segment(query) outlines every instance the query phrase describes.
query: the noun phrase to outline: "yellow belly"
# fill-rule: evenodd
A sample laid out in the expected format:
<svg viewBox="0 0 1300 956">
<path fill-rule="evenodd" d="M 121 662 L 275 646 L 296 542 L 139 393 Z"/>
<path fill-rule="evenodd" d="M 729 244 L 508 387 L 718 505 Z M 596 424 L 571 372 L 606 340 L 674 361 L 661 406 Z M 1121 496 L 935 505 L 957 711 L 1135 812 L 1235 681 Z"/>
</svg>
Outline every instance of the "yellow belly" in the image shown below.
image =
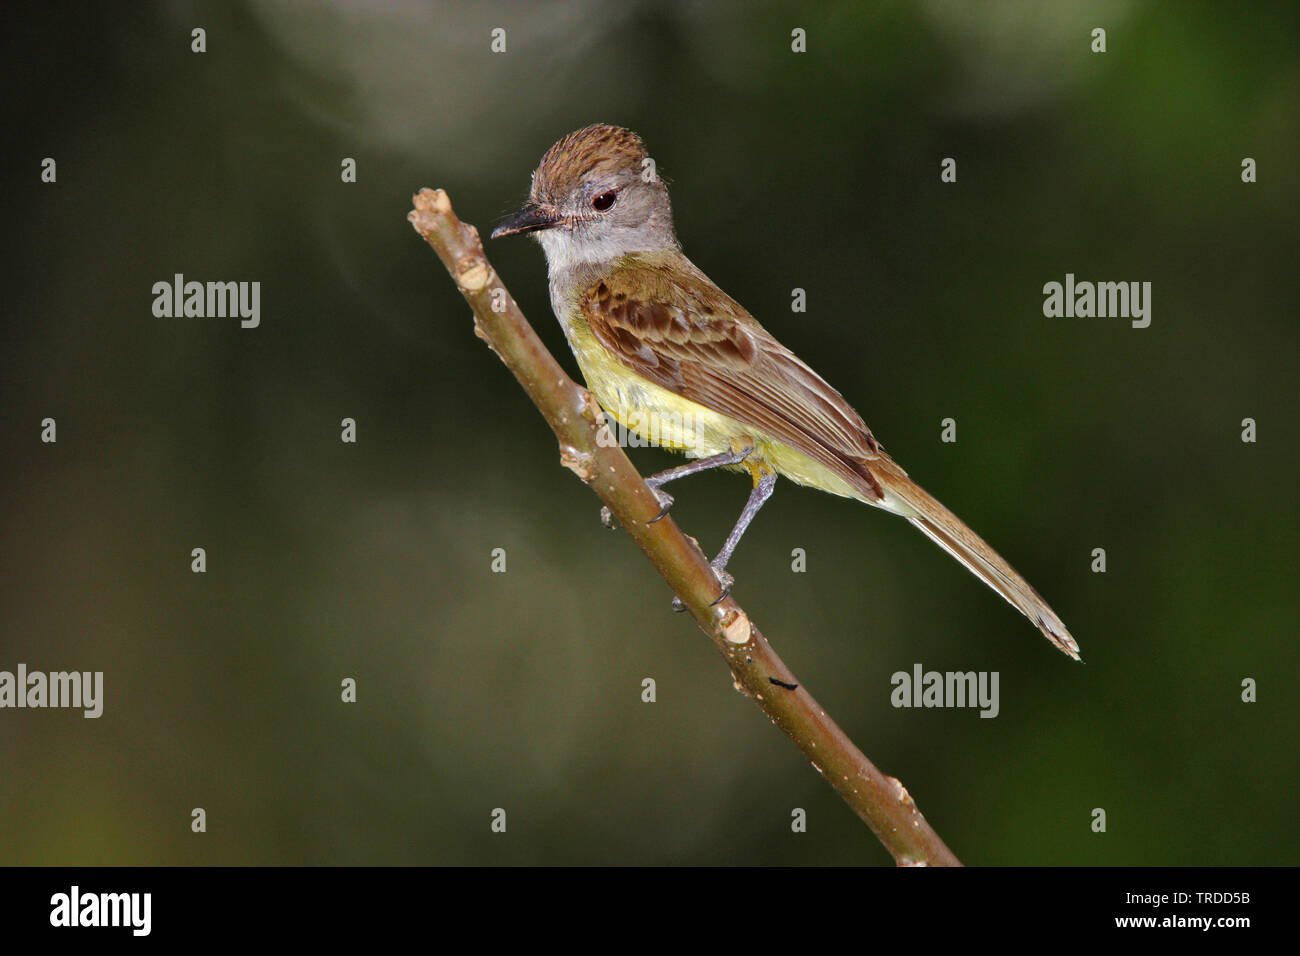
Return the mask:
<svg viewBox="0 0 1300 956">
<path fill-rule="evenodd" d="M 569 339 L 587 384 L 600 404 L 628 435 L 635 435 L 638 441 L 620 442 L 635 445 L 656 445 L 678 451 L 692 458 L 708 457 L 752 444 L 753 452 L 732 470 L 749 471 L 756 481 L 764 471 L 774 471 L 797 483 L 874 504 L 830 468 L 765 432 L 727 417 L 640 377 L 612 358 L 587 330 L 568 329 Z"/>
</svg>

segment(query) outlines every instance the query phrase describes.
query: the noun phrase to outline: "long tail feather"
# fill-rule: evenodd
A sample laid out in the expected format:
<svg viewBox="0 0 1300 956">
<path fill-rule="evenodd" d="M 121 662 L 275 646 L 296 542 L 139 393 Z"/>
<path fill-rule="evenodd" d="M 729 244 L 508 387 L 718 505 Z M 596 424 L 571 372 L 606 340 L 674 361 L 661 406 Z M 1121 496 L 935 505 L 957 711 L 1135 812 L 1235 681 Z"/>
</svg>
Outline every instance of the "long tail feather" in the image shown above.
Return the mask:
<svg viewBox="0 0 1300 956">
<path fill-rule="evenodd" d="M 871 470 L 885 492 L 887 507 L 895 501 L 905 506 L 898 509 L 908 520 L 1033 622 L 1056 647 L 1075 660 L 1081 660 L 1078 645 L 1058 616 L 1028 583 L 982 539 L 954 514 L 909 478 L 891 461 L 870 461 Z"/>
</svg>

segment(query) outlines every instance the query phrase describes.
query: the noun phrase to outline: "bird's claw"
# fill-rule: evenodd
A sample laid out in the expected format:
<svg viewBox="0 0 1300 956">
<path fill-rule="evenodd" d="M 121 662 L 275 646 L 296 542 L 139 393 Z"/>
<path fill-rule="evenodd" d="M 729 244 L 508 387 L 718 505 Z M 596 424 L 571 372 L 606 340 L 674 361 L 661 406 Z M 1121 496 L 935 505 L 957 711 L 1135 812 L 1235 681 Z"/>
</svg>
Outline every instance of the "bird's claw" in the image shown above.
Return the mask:
<svg viewBox="0 0 1300 956">
<path fill-rule="evenodd" d="M 719 568 L 710 564 L 722 588 L 721 594 L 713 601 L 709 603 L 709 607 L 714 607 L 726 599 L 731 593 L 734 582 L 734 577 L 724 569 Z M 679 597 L 674 596 L 672 603 L 672 611 L 679 613 L 685 611 L 685 606 Z"/>
<path fill-rule="evenodd" d="M 653 485 L 649 485 L 661 509 L 655 517 L 649 520 L 646 524 L 653 524 L 666 517 L 675 500 L 672 495 Z M 605 505 L 600 512 L 600 519 L 603 526 L 609 529 L 615 529 L 616 525 L 611 510 Z"/>
<path fill-rule="evenodd" d="M 712 607 L 718 605 L 730 595 L 735 581 L 734 577 L 723 568 L 713 567 L 714 572 L 722 588 L 722 593 L 708 606 Z"/>
<path fill-rule="evenodd" d="M 653 518 L 648 521 L 647 524 L 653 524 L 666 517 L 675 500 L 671 495 L 660 488 L 653 485 L 649 485 L 656 498 L 661 508 L 660 512 Z"/>
</svg>

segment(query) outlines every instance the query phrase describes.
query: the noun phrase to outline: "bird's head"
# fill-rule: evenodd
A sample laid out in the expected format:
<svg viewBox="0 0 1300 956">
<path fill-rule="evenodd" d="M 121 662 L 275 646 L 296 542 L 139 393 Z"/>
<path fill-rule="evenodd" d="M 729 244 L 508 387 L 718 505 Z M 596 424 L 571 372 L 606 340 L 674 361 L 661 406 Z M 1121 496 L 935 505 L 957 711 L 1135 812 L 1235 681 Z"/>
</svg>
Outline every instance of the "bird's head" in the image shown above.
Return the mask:
<svg viewBox="0 0 1300 956">
<path fill-rule="evenodd" d="M 530 232 L 541 242 L 552 270 L 585 263 L 608 262 L 631 252 L 653 252 L 677 248 L 668 193 L 636 132 L 608 125 L 594 125 L 567 135 L 548 150 L 533 174 L 529 198 L 521 210 L 501 223 L 491 234 L 495 238 Z"/>
</svg>

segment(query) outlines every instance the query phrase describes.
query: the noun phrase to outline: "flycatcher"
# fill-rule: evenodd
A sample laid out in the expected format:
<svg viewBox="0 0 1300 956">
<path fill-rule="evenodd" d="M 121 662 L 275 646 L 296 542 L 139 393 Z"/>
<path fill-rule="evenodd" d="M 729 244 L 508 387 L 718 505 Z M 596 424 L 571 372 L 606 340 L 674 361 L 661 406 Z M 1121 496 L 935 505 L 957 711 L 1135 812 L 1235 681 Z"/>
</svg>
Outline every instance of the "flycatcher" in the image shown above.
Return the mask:
<svg viewBox="0 0 1300 956">
<path fill-rule="evenodd" d="M 659 488 L 667 482 L 719 466 L 750 473 L 754 486 L 739 520 L 711 564 L 726 594 L 733 580 L 725 568 L 745 530 L 773 490 L 777 475 L 902 515 L 1031 620 L 1056 647 L 1077 661 L 1079 647 L 1059 618 L 1026 581 L 984 541 L 896 465 L 847 401 L 684 256 L 675 234 L 668 193 L 635 132 L 597 124 L 567 135 L 547 151 L 533 175 L 527 205 L 495 229 L 492 238 L 531 232 L 541 243 L 547 260 L 552 305 L 588 385 L 602 407 L 626 429 L 696 460 L 647 479 L 666 513 L 673 499 Z"/>
</svg>

